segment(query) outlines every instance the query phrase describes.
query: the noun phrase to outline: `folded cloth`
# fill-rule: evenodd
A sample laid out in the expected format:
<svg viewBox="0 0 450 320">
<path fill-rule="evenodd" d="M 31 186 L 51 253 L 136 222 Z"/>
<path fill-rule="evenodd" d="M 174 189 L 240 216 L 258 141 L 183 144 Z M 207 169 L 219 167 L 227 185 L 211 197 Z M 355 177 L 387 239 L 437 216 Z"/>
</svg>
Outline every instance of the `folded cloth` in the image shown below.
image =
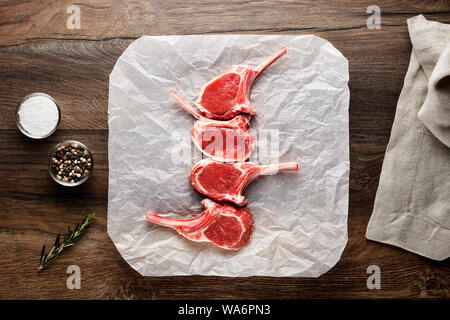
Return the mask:
<svg viewBox="0 0 450 320">
<path fill-rule="evenodd" d="M 411 59 L 399 99 L 393 126 L 383 165 L 373 211 L 366 233 L 367 239 L 394 245 L 435 260 L 444 260 L 450 256 L 450 25 L 429 21 L 420 15 L 408 20 L 408 26 L 412 47 Z"/>
</svg>

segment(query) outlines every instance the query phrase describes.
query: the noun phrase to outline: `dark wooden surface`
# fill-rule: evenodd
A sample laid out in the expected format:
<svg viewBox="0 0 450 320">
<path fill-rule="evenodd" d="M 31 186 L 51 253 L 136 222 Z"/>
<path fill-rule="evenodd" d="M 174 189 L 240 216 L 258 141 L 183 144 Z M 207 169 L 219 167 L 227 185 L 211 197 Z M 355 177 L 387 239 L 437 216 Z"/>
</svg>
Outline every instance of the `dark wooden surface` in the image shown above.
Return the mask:
<svg viewBox="0 0 450 320">
<path fill-rule="evenodd" d="M 287 298 L 441 298 L 450 296 L 450 261 L 434 262 L 398 248 L 365 240 L 364 234 L 370 217 L 383 159 L 411 50 L 405 20 L 422 12 L 430 19 L 450 24 L 450 3 L 446 1 L 282 1 L 119 1 L 76 1 L 81 9 L 81 30 L 71 30 L 66 27 L 68 1 L 26 1 L 2 0 L 0 6 L 0 299 L 57 299 L 88 298 L 111 299 Z M 318 279 L 253 277 L 249 278 L 193 277 L 144 278 L 130 268 L 117 252 L 106 232 L 106 216 L 108 173 L 107 150 L 108 129 L 107 124 L 108 78 L 116 60 L 131 42 L 142 35 L 181 34 L 212 34 L 217 33 L 314 34 L 332 42 L 350 61 L 350 135 L 351 159 L 350 204 L 348 221 L 349 241 L 341 259 L 335 267 Z M 46 162 L 48 148 L 65 138 L 73 138 L 88 144 L 94 153 L 96 167 L 89 183 L 77 189 L 65 189 L 56 185 L 48 176 Z M 37 91 L 49 93 L 60 103 L 63 115 L 59 130 L 49 138 L 38 142 L 26 138 L 16 130 L 14 115 L 16 104 L 24 95 Z M 75 225 L 90 208 L 96 209 L 95 223 L 82 240 L 41 273 L 36 272 L 42 244 L 51 245 L 56 233 L 65 231 L 66 225 Z M 82 275 L 81 290 L 69 290 L 66 286 L 66 267 L 72 264 L 80 265 Z M 368 290 L 366 286 L 366 268 L 373 263 L 381 267 L 381 290 Z M 366 26 L 366 8 L 374 3 L 380 6 L 382 25 L 380 30 L 369 30 Z"/>
</svg>

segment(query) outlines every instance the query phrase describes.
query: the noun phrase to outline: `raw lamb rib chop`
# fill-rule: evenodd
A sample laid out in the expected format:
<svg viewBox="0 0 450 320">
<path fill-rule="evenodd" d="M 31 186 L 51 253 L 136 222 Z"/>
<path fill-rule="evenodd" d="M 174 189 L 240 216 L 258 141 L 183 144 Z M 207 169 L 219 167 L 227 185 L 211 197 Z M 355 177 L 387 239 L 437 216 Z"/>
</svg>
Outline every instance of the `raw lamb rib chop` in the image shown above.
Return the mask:
<svg viewBox="0 0 450 320">
<path fill-rule="evenodd" d="M 254 109 L 250 100 L 250 91 L 253 84 L 258 77 L 273 63 L 287 52 L 285 47 L 283 47 L 260 65 L 255 70 L 249 67 L 234 65 L 226 71 L 212 80 L 203 87 L 201 91 L 200 96 L 195 104 L 202 115 L 208 118 L 226 120 L 234 118 L 238 113 L 246 113 L 252 115 L 256 114 L 256 109 Z"/>
<path fill-rule="evenodd" d="M 274 165 L 258 165 L 250 162 L 236 163 L 223 163 L 217 162 L 211 159 L 203 159 L 191 170 L 190 179 L 192 186 L 201 193 L 217 201 L 228 201 L 240 206 L 245 205 L 247 201 L 245 197 L 242 193 L 246 186 L 257 178 L 262 175 L 269 175 L 284 171 L 298 171 L 298 164 L 293 162 Z"/>
<path fill-rule="evenodd" d="M 201 215 L 192 219 L 180 220 L 162 217 L 149 212 L 146 214 L 146 220 L 162 226 L 169 227 L 175 229 L 178 233 L 191 240 L 201 242 L 211 242 L 222 248 L 230 250 L 237 250 L 249 241 L 253 230 L 254 221 L 249 210 L 245 208 L 236 208 L 230 205 L 224 204 L 219 204 L 209 199 L 205 199 L 201 202 L 205 208 Z"/>
<path fill-rule="evenodd" d="M 251 115 L 240 115 L 231 120 L 225 121 L 214 120 L 204 117 L 194 108 L 184 102 L 178 94 L 174 92 L 172 95 L 181 106 L 198 120 L 194 124 L 191 131 L 192 139 L 197 148 L 205 155 L 214 159 L 225 162 L 232 161 L 237 161 L 242 162 L 248 159 L 254 148 L 255 140 L 254 136 L 247 132 L 249 126 Z"/>
</svg>

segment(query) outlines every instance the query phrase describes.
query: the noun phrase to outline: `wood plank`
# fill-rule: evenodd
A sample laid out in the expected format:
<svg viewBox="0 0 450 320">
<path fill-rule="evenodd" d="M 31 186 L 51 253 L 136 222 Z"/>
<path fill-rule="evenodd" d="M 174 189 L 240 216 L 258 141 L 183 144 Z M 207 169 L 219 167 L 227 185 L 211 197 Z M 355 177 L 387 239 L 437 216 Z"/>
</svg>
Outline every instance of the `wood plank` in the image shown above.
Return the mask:
<svg viewBox="0 0 450 320">
<path fill-rule="evenodd" d="M 411 47 L 405 20 L 422 12 L 431 19 L 450 24 L 450 8 L 447 1 L 377 1 L 382 11 L 382 27 L 378 30 L 366 29 L 367 8 L 373 1 L 255 1 L 235 0 L 224 3 L 218 0 L 198 1 L 77 1 L 81 9 L 81 30 L 66 29 L 67 8 L 73 1 L 35 2 L 10 0 L 0 4 L 0 145 L 0 244 L 0 298 L 5 299 L 137 299 L 266 298 L 450 298 L 449 261 L 435 262 L 394 247 L 365 240 L 364 233 L 371 213 L 385 150 L 389 137 L 398 97 L 408 65 Z M 106 232 L 108 174 L 107 151 L 108 128 L 107 123 L 108 77 L 117 59 L 132 41 L 144 34 L 212 34 L 216 33 L 313 34 L 326 38 L 347 57 L 350 63 L 350 148 L 351 154 L 349 227 L 349 241 L 341 259 L 333 269 L 318 279 L 256 277 L 244 278 L 205 277 L 201 276 L 148 278 L 142 277 L 129 267 L 118 253 Z M 48 176 L 46 162 L 49 148 L 57 142 L 70 137 L 88 145 L 94 153 L 95 168 L 92 176 L 86 184 L 74 190 L 59 187 Z M 14 111 L 17 103 L 25 94 L 41 90 L 53 96 L 61 106 L 63 117 L 58 131 L 49 138 L 38 142 L 23 137 L 15 128 Z M 95 223 L 82 240 L 41 273 L 36 272 L 41 244 L 51 245 L 57 232 L 64 232 L 67 225 L 75 225 L 91 208 L 96 210 Z M 66 267 L 71 264 L 80 265 L 82 272 L 82 290 L 68 290 L 66 286 Z M 373 264 L 379 265 L 382 272 L 382 290 L 368 290 L 366 286 L 366 267 Z"/>
<path fill-rule="evenodd" d="M 65 0 L 52 2 L 25 2 L 9 1 L 3 4 L 0 13 L 0 34 L 7 35 L 0 40 L 0 44 L 5 45 L 21 43 L 34 39 L 76 38 L 103 39 L 126 37 L 138 37 L 144 34 L 187 34 L 233 32 L 289 32 L 302 31 L 317 32 L 366 28 L 366 8 L 374 2 L 367 0 L 357 2 L 345 1 L 322 2 L 310 0 L 306 1 L 258 1 L 236 0 L 224 2 L 219 0 L 201 1 L 165 0 L 124 2 L 119 0 L 112 1 L 102 0 L 77 2 L 82 14 L 81 29 L 67 29 L 66 23 L 68 15 L 66 10 L 74 2 Z M 439 17 L 449 14 L 449 5 L 444 1 L 419 1 L 415 3 L 386 0 L 376 2 L 383 11 L 383 25 L 403 25 L 405 17 L 423 13 Z"/>
</svg>

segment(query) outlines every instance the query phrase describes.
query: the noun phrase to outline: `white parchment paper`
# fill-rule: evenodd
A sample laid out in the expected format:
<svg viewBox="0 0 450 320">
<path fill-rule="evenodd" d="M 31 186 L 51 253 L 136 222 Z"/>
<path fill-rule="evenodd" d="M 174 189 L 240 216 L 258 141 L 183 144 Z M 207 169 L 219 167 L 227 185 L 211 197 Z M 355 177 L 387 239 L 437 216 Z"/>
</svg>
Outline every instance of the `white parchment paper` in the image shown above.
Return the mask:
<svg viewBox="0 0 450 320">
<path fill-rule="evenodd" d="M 108 233 L 122 256 L 131 266 L 144 276 L 191 275 L 249 276 L 288 276 L 317 277 L 330 269 L 339 259 L 347 241 L 348 183 L 349 178 L 348 83 L 348 60 L 326 40 L 313 36 L 235 35 L 212 35 L 208 36 L 144 36 L 132 43 L 118 60 L 110 76 L 109 97 L 109 166 Z M 273 158 L 271 154 L 254 152 L 250 160 L 262 163 L 297 161 L 300 165 L 300 173 L 284 173 L 260 178 L 251 184 L 245 192 L 255 223 L 255 229 L 250 243 L 238 251 L 227 251 L 210 244 L 189 241 L 170 229 L 154 225 L 145 221 L 146 210 L 171 217 L 188 218 L 201 213 L 201 196 L 192 189 L 189 182 L 189 171 L 202 156 L 190 141 L 190 128 L 195 120 L 176 104 L 169 94 L 176 89 L 188 102 L 193 103 L 203 85 L 234 64 L 256 66 L 284 45 L 288 53 L 267 69 L 254 85 L 250 98 L 259 112 L 251 121 L 252 129 L 257 132 L 279 130 L 279 159 Z"/>
</svg>

